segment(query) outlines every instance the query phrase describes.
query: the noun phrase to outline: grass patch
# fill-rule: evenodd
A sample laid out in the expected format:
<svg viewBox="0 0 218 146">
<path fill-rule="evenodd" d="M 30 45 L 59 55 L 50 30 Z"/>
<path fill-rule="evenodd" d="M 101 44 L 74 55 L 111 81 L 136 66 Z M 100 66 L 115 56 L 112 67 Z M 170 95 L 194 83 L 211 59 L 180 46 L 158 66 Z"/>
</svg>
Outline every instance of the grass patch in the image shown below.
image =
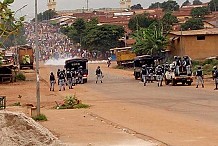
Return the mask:
<svg viewBox="0 0 218 146">
<path fill-rule="evenodd" d="M 21 81 L 25 81 L 26 80 L 26 76 L 21 72 L 20 72 L 16 75 L 16 79 Z"/>
<path fill-rule="evenodd" d="M 81 104 L 79 104 L 72 106 L 76 109 L 85 108 L 89 108 L 90 106 L 89 105 L 80 103 Z"/>
<path fill-rule="evenodd" d="M 43 114 L 40 114 L 40 115 L 33 117 L 32 118 L 36 121 L 47 121 L 47 117 Z"/>
<path fill-rule="evenodd" d="M 77 99 L 76 95 L 72 96 L 66 96 L 63 104 L 59 105 L 58 105 L 54 108 L 59 109 L 76 109 L 85 108 L 89 108 L 90 106 L 86 104 L 83 104 L 82 101 Z"/>
</svg>

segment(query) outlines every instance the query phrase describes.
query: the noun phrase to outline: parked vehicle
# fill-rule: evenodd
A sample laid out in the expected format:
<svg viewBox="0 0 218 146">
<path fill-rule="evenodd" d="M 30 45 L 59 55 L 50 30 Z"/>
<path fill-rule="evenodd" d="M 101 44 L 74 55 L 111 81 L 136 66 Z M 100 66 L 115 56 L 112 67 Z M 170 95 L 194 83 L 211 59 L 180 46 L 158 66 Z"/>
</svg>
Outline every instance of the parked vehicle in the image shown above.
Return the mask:
<svg viewBox="0 0 218 146">
<path fill-rule="evenodd" d="M 82 73 L 83 71 L 82 77 L 83 83 L 86 83 L 88 78 L 87 79 L 88 75 L 88 59 L 82 58 L 75 58 L 67 60 L 65 62 L 65 69 L 70 69 L 70 71 L 73 67 L 75 71 L 78 72 L 80 67 L 82 67 Z"/>
<path fill-rule="evenodd" d="M 19 60 L 20 68 L 21 69 L 25 67 L 29 67 L 27 68 L 33 69 L 34 58 L 33 53 L 34 55 L 33 49 L 32 47 L 25 45 L 21 46 L 19 46 L 18 49 Z"/>
<path fill-rule="evenodd" d="M 112 58 L 116 58 L 114 59 L 116 60 L 118 65 L 124 65 L 128 64 L 127 65 L 133 62 L 133 61 L 136 56 L 136 55 L 133 51 L 132 53 L 132 48 L 130 47 L 124 47 L 122 48 L 116 48 L 110 49 Z"/>
<path fill-rule="evenodd" d="M 182 85 L 185 85 L 186 84 L 190 86 L 192 84 L 193 80 L 191 68 L 191 62 L 188 66 L 183 63 L 182 62 L 184 62 L 184 60 L 182 60 L 181 59 L 181 64 L 182 65 L 176 66 L 175 60 L 171 65 L 170 63 L 170 68 L 167 72 L 166 70 L 165 77 L 165 84 L 167 85 L 171 83 L 172 83 L 173 86 L 177 84 L 178 83 L 182 83 Z M 178 71 L 175 70 L 177 69 Z M 179 75 L 178 73 L 179 71 Z"/>
<path fill-rule="evenodd" d="M 134 62 L 134 76 L 136 80 L 140 78 L 141 80 L 141 74 L 142 66 L 146 64 L 148 68 L 148 69 L 153 68 L 154 70 L 155 61 L 154 63 L 154 58 L 150 55 L 141 55 L 143 56 L 139 56 L 135 57 Z"/>
</svg>

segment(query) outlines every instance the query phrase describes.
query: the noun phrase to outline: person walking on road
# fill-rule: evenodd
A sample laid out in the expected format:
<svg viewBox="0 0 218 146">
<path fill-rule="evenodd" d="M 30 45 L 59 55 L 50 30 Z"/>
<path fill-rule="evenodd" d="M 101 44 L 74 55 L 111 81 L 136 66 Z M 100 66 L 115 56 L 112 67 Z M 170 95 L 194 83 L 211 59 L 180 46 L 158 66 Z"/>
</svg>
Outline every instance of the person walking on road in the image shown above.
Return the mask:
<svg viewBox="0 0 218 146">
<path fill-rule="evenodd" d="M 213 80 L 215 80 L 215 89 L 213 90 L 218 90 L 218 71 L 217 66 L 214 66 L 213 69 L 214 69 L 212 73 L 213 73 Z"/>
<path fill-rule="evenodd" d="M 204 88 L 204 84 L 203 75 L 203 71 L 201 67 L 198 67 L 198 70 L 196 72 L 197 86 L 195 87 L 198 88 L 199 84 L 199 82 L 202 86 L 202 88 Z"/>
<path fill-rule="evenodd" d="M 65 74 L 62 70 L 59 75 L 59 91 L 63 90 L 62 89 L 62 87 L 64 91 L 65 89 Z"/>
<path fill-rule="evenodd" d="M 68 84 L 69 89 L 72 89 L 72 79 L 71 72 L 69 68 L 67 68 L 66 74 L 67 80 L 67 84 L 68 82 L 67 86 Z"/>
<path fill-rule="evenodd" d="M 54 72 L 51 72 L 50 77 L 50 91 L 54 91 L 54 85 L 56 82 L 55 77 L 53 73 Z"/>
<path fill-rule="evenodd" d="M 142 76 L 142 80 L 144 84 L 144 86 L 146 86 L 148 74 L 148 69 L 146 65 L 143 65 L 142 68 L 141 72 Z"/>
<path fill-rule="evenodd" d="M 162 86 L 163 76 L 163 70 L 161 66 L 162 65 L 158 65 L 156 69 L 156 73 L 157 79 L 158 87 Z"/>
<path fill-rule="evenodd" d="M 103 83 L 102 80 L 103 74 L 100 68 L 100 66 L 98 66 L 96 70 L 96 77 L 97 75 L 96 85 L 98 82 L 98 80 L 102 81 L 100 82 Z"/>
<path fill-rule="evenodd" d="M 57 74 L 58 84 L 59 86 L 59 79 L 60 69 L 58 69 Z"/>
</svg>

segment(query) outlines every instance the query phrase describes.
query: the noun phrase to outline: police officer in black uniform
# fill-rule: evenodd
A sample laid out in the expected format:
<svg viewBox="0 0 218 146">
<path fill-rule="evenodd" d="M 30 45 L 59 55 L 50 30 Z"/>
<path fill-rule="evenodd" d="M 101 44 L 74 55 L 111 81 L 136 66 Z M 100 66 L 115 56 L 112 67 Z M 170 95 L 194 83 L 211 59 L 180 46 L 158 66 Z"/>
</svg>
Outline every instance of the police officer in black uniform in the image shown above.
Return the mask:
<svg viewBox="0 0 218 146">
<path fill-rule="evenodd" d="M 63 90 L 65 90 L 65 83 L 66 79 L 65 81 L 65 75 L 64 71 L 60 71 L 59 78 L 59 91 L 61 91 L 63 87 Z"/>
<path fill-rule="evenodd" d="M 202 84 L 202 88 L 204 88 L 203 74 L 203 71 L 201 67 L 199 66 L 197 71 L 196 72 L 197 84 L 196 88 L 198 88 L 200 82 Z"/>
<path fill-rule="evenodd" d="M 72 86 L 75 86 L 76 82 L 76 73 L 74 68 L 71 68 L 71 72 L 70 70 L 71 74 L 72 82 Z"/>
<path fill-rule="evenodd" d="M 142 68 L 141 72 L 142 78 L 143 84 L 144 82 L 144 86 L 146 86 L 148 74 L 148 70 L 147 65 L 143 65 Z"/>
<path fill-rule="evenodd" d="M 214 66 L 213 69 L 214 69 L 213 72 L 213 80 L 215 80 L 215 89 L 213 90 L 218 90 L 218 71 L 217 66 Z"/>
<path fill-rule="evenodd" d="M 69 89 L 72 89 L 72 79 L 71 72 L 69 68 L 67 68 L 66 74 L 67 82 Z"/>
</svg>

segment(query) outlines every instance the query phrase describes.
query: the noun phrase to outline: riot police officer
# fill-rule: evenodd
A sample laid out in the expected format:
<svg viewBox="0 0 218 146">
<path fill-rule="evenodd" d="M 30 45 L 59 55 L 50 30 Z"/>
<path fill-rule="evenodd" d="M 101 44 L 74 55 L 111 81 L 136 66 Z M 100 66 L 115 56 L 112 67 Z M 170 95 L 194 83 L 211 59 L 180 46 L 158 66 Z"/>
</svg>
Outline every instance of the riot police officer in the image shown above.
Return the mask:
<svg viewBox="0 0 218 146">
<path fill-rule="evenodd" d="M 196 72 L 197 84 L 196 88 L 198 88 L 199 84 L 200 82 L 202 86 L 203 89 L 204 87 L 203 75 L 203 71 L 201 67 L 199 66 L 197 71 Z"/>
<path fill-rule="evenodd" d="M 96 85 L 99 79 L 100 80 L 102 84 L 102 80 L 103 74 L 100 68 L 100 66 L 98 66 L 96 70 L 96 78 L 97 76 Z"/>
<path fill-rule="evenodd" d="M 162 86 L 163 76 L 163 70 L 161 66 L 162 65 L 158 65 L 156 68 L 156 75 L 157 79 L 158 87 L 161 86 Z"/>
<path fill-rule="evenodd" d="M 215 80 L 215 89 L 213 90 L 218 90 L 218 71 L 217 66 L 214 66 L 213 69 L 214 69 L 213 72 L 213 80 Z"/>
<path fill-rule="evenodd" d="M 59 79 L 60 69 L 58 69 L 57 74 L 58 84 L 59 86 Z"/>
<path fill-rule="evenodd" d="M 54 91 L 54 85 L 56 82 L 55 77 L 52 71 L 50 74 L 50 91 Z"/>
<path fill-rule="evenodd" d="M 63 90 L 65 90 L 65 80 L 66 82 L 65 77 L 65 73 L 62 71 L 60 71 L 59 78 L 59 91 L 61 91 L 63 87 Z"/>
<path fill-rule="evenodd" d="M 141 72 L 142 78 L 142 80 L 144 84 L 145 87 L 146 85 L 148 74 L 148 70 L 147 65 L 143 65 L 142 68 Z"/>
<path fill-rule="evenodd" d="M 70 90 L 71 88 L 72 90 L 72 79 L 71 72 L 69 68 L 67 68 L 66 75 L 67 80 L 67 84 Z"/>
<path fill-rule="evenodd" d="M 71 68 L 71 72 L 70 70 L 72 81 L 72 86 L 75 86 L 76 82 L 76 73 L 74 68 Z"/>
<path fill-rule="evenodd" d="M 83 82 L 83 67 L 81 65 L 78 70 L 78 82 L 82 84 Z"/>
</svg>

